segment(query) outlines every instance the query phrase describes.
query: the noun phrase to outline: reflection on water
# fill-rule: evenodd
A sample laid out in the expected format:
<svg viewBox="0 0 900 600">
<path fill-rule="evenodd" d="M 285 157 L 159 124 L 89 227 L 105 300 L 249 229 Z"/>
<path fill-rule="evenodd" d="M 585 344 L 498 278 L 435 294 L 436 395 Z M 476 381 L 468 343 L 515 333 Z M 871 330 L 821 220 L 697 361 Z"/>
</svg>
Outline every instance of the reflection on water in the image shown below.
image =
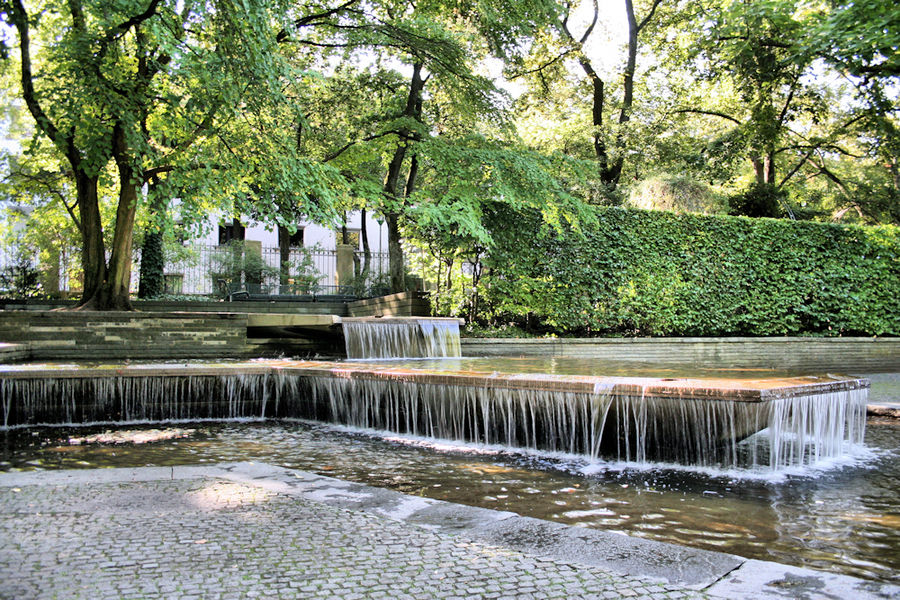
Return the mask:
<svg viewBox="0 0 900 600">
<path fill-rule="evenodd" d="M 518 373 L 537 374 L 656 378 L 700 378 L 751 380 L 765 378 L 780 378 L 809 375 L 828 375 L 817 371 L 784 369 L 699 367 L 691 364 L 668 364 L 573 357 L 495 357 L 368 359 L 334 360 L 329 363 L 346 363 L 359 366 L 372 366 L 376 368 L 405 368 L 433 372 L 492 373 L 514 374 Z M 145 361 L 137 360 L 124 363 L 113 363 L 106 361 L 80 361 L 68 363 L 48 362 L 35 362 L 1 365 L 4 372 L 66 372 L 82 370 L 113 375 L 125 365 L 130 370 L 146 369 L 176 371 L 183 369 L 202 368 L 225 371 L 243 367 L 283 366 L 287 363 L 303 364 L 311 361 L 288 359 L 219 359 L 212 361 L 196 360 L 182 361 L 151 360 Z"/>
<path fill-rule="evenodd" d="M 351 432 L 316 424 L 292 422 L 179 424 L 170 428 L 157 424 L 104 436 L 105 428 L 38 428 L 1 432 L 0 470 L 179 465 L 243 460 L 262 461 L 429 497 L 497 509 L 587 527 L 601 528 L 643 537 L 860 576 L 895 583 L 900 582 L 900 501 L 895 490 L 900 472 L 900 423 L 889 421 L 869 421 L 866 444 L 877 449 L 869 465 L 838 468 L 810 477 L 789 477 L 781 482 L 713 476 L 677 470 L 600 469 L 585 477 L 584 466 L 573 459 L 510 453 L 498 449 L 457 446 L 450 442 L 430 442 Z"/>
<path fill-rule="evenodd" d="M 718 378 L 741 379 L 777 378 L 812 374 L 804 371 L 796 371 L 753 368 L 705 368 L 687 364 L 662 366 L 653 363 L 617 361 L 572 357 L 525 358 L 521 357 L 496 357 L 468 358 L 417 359 L 395 359 L 379 361 L 365 360 L 352 360 L 347 362 L 353 363 L 437 371 L 504 373 L 520 373 L 623 377 L 679 378 Z"/>
</svg>

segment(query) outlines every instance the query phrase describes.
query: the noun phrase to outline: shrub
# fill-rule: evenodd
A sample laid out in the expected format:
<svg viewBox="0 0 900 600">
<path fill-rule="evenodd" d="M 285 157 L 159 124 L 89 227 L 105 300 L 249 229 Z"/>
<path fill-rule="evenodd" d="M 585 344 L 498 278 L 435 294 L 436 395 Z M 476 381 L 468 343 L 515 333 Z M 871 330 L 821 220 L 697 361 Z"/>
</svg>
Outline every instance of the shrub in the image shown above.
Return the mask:
<svg viewBox="0 0 900 600">
<path fill-rule="evenodd" d="M 786 201 L 785 195 L 773 185 L 761 183 L 753 184 L 747 191 L 728 197 L 729 214 L 737 216 L 758 217 L 771 217 L 776 218 L 782 216 L 783 212 L 782 206 Z"/>
<path fill-rule="evenodd" d="M 20 251 L 15 254 L 14 259 L 10 264 L 0 269 L 0 297 L 12 299 L 37 298 L 46 297 L 41 282 L 41 272 L 35 265 L 33 259 L 29 256 L 27 251 Z"/>
<path fill-rule="evenodd" d="M 627 204 L 635 208 L 650 210 L 663 210 L 675 212 L 688 212 L 708 214 L 714 214 L 722 211 L 722 201 L 707 184 L 681 176 L 660 175 L 646 179 L 636 186 L 630 193 Z"/>
<path fill-rule="evenodd" d="M 495 246 L 487 260 L 486 294 L 495 318 L 551 328 L 561 334 L 703 335 L 900 334 L 900 243 L 897 228 L 889 226 L 867 227 L 724 216 L 720 217 L 608 208 L 598 210 L 596 223 L 561 235 L 543 230 L 538 214 L 495 214 L 493 230 Z"/>
<path fill-rule="evenodd" d="M 209 271 L 214 286 L 219 287 L 220 282 L 238 289 L 242 284 L 252 288 L 257 288 L 266 281 L 277 280 L 279 270 L 267 264 L 263 259 L 259 252 L 247 247 L 243 241 L 233 240 L 226 245 L 222 247 L 213 255 Z"/>
</svg>

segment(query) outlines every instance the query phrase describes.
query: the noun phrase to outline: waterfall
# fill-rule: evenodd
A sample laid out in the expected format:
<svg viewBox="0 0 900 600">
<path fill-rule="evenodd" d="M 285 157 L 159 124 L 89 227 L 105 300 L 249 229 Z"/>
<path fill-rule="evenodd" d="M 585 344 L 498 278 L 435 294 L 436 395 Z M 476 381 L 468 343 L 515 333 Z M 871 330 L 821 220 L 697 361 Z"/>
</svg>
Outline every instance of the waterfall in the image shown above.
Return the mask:
<svg viewBox="0 0 900 600">
<path fill-rule="evenodd" d="M 776 471 L 845 455 L 852 445 L 863 442 L 867 389 L 860 389 L 795 396 L 760 402 L 618 394 L 602 389 L 592 394 L 545 390 L 425 384 L 406 381 L 324 377 L 291 378 L 292 393 L 284 394 L 289 413 L 315 420 L 420 436 L 583 455 L 593 460 L 602 459 L 640 463 L 663 462 L 715 468 L 769 468 Z"/>
<path fill-rule="evenodd" d="M 2 405 L 3 426 L 47 424 L 75 424 L 99 422 L 128 422 L 207 419 L 264 418 L 277 411 L 277 401 L 271 407 L 269 400 L 273 390 L 269 384 L 270 375 L 176 376 L 116 376 L 25 379 L 0 379 L 0 401 Z"/>
<path fill-rule="evenodd" d="M 459 322 L 454 319 L 403 318 L 399 319 L 344 319 L 342 323 L 348 359 L 429 358 L 456 357 L 461 356 L 459 332 Z"/>
<path fill-rule="evenodd" d="M 864 382 L 851 380 L 817 384 L 809 391 L 797 386 L 750 399 L 729 395 L 730 390 L 705 390 L 698 397 L 666 395 L 650 385 L 582 382 L 537 376 L 483 377 L 475 375 L 452 376 L 400 369 L 395 371 L 324 363 L 290 363 L 261 372 L 143 374 L 137 368 L 116 373 L 75 370 L 62 377 L 23 376 L 0 378 L 0 403 L 4 428 L 20 425 L 251 418 L 300 418 L 411 435 L 581 455 L 591 460 L 612 460 L 643 464 L 663 462 L 714 468 L 768 468 L 776 471 L 844 456 L 864 439 L 867 390 Z"/>
</svg>

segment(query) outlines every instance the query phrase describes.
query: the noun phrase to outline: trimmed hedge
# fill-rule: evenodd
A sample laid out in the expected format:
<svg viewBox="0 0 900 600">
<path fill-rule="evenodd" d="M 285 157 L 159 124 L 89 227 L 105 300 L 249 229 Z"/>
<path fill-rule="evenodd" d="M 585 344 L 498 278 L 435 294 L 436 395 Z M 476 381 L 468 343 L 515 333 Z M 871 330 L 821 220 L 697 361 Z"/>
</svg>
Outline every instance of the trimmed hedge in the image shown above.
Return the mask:
<svg viewBox="0 0 900 600">
<path fill-rule="evenodd" d="M 900 335 L 900 243 L 896 226 L 861 227 L 771 219 L 712 216 L 611 208 L 598 209 L 597 221 L 580 232 L 557 233 L 543 228 L 538 215 L 494 214 L 492 226 L 495 246 L 485 264 L 490 268 L 486 294 L 496 312 L 514 320 L 526 317 L 560 333 L 706 336 L 737 335 L 845 334 Z"/>
</svg>

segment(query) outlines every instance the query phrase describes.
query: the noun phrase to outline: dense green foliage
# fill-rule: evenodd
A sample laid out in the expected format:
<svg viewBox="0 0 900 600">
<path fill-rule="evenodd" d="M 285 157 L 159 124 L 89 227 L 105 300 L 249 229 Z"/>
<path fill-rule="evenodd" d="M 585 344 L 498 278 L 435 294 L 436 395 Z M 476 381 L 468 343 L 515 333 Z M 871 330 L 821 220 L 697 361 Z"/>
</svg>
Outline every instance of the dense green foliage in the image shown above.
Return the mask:
<svg viewBox="0 0 900 600">
<path fill-rule="evenodd" d="M 539 218 L 497 213 L 496 245 L 484 263 L 491 274 L 484 288 L 494 311 L 510 320 L 571 334 L 701 335 L 900 334 L 900 237 L 895 226 L 859 227 L 765 219 L 677 214 L 614 208 L 600 210 L 596 222 L 579 232 L 558 233 L 542 229 Z"/>
<path fill-rule="evenodd" d="M 499 296 L 505 282 L 486 269 L 487 261 L 536 236 L 514 217 L 526 211 L 541 217 L 535 229 L 587 231 L 545 275 L 553 281 L 570 280 L 586 241 L 607 226 L 608 214 L 593 226 L 592 205 L 627 205 L 665 211 L 883 224 L 900 224 L 900 125 L 898 115 L 900 36 L 895 0 L 804 2 L 797 0 L 619 0 L 611 3 L 547 0 L 116 0 L 0 0 L 0 139 L 0 195 L 45 263 L 64 262 L 78 246 L 82 286 L 84 307 L 128 308 L 132 248 L 143 244 L 142 296 L 162 293 L 165 254 L 215 216 L 260 221 L 278 231 L 282 285 L 289 279 L 290 237 L 302 223 L 315 222 L 336 230 L 354 211 L 386 224 L 391 290 L 403 289 L 410 268 L 436 291 L 438 311 L 476 318 L 493 310 L 483 299 L 566 330 L 665 332 L 694 331 L 691 319 L 644 317 L 641 303 L 661 306 L 692 289 L 711 293 L 722 302 L 719 289 L 671 282 L 687 272 L 723 269 L 712 262 L 673 266 L 653 253 L 684 237 L 658 225 L 643 225 L 618 238 L 604 232 L 605 256 L 623 256 L 645 270 L 622 282 L 603 275 L 618 300 L 598 303 L 586 321 L 558 322 L 542 287 L 532 310 L 511 280 L 508 300 Z M 384 284 L 363 227 L 355 276 L 368 287 Z M 713 320 L 727 331 L 767 331 L 742 304 L 732 320 Z M 771 331 L 826 331 L 828 323 L 806 315 L 797 326 L 772 321 Z M 830 245 L 793 257 L 779 237 L 786 280 L 797 260 L 818 260 Z M 833 331 L 888 331 L 852 321 L 831 324 Z M 748 281 L 761 270 L 749 260 Z"/>
</svg>

